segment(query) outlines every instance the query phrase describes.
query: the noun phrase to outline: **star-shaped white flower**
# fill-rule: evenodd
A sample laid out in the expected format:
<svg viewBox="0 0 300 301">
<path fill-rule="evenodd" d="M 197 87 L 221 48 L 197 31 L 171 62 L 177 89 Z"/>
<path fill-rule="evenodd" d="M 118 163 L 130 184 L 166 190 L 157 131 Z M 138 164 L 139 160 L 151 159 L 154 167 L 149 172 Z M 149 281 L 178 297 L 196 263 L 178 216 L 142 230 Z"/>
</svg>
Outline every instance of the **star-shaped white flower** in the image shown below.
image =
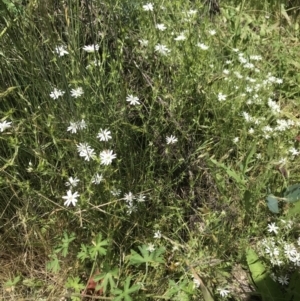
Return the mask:
<svg viewBox="0 0 300 301">
<path fill-rule="evenodd" d="M 268 224 L 268 232 L 271 232 L 269 233 L 274 232 L 276 235 L 278 232 L 279 227 L 278 227 L 274 224 L 276 223 L 272 223 Z"/>
<path fill-rule="evenodd" d="M 71 92 L 71 96 L 75 98 L 77 98 L 83 95 L 84 93 L 83 89 L 81 88 L 83 87 L 79 87 L 75 89 L 72 89 Z"/>
<path fill-rule="evenodd" d="M 12 122 L 7 122 L 5 119 L 4 121 L 0 123 L 0 132 L 2 132 L 11 127 Z"/>
<path fill-rule="evenodd" d="M 128 95 L 126 98 L 126 101 L 130 103 L 130 105 L 136 105 L 140 104 L 139 99 L 138 97 L 132 95 Z"/>
<path fill-rule="evenodd" d="M 76 187 L 79 181 L 80 181 L 77 177 L 73 178 L 74 177 L 69 177 L 68 181 L 64 184 L 67 186 L 74 187 Z"/>
<path fill-rule="evenodd" d="M 97 138 L 99 138 L 101 142 L 102 141 L 109 141 L 107 140 L 112 139 L 111 135 L 111 131 L 110 131 L 107 129 L 100 129 L 99 134 L 98 132 Z"/>
<path fill-rule="evenodd" d="M 171 136 L 166 137 L 166 140 L 167 144 L 175 144 L 178 140 L 175 136 L 171 135 Z"/>
<path fill-rule="evenodd" d="M 105 150 L 100 153 L 101 164 L 104 165 L 108 165 L 112 163 L 112 160 L 116 158 L 116 154 L 113 154 L 113 150 Z"/>
<path fill-rule="evenodd" d="M 160 239 L 162 236 L 161 232 L 159 231 L 161 230 L 157 230 L 154 234 L 154 238 Z"/>
<path fill-rule="evenodd" d="M 143 6 L 143 10 L 146 11 L 153 11 L 153 4 L 152 3 L 148 3 L 144 5 Z"/>
<path fill-rule="evenodd" d="M 68 54 L 68 51 L 66 50 L 66 46 L 62 45 L 61 46 L 57 46 L 55 49 L 56 53 L 61 57 L 65 55 L 66 54 Z"/>
<path fill-rule="evenodd" d="M 67 194 L 68 195 L 61 197 L 66 200 L 64 203 L 65 206 L 70 206 L 71 203 L 74 207 L 75 206 L 78 200 L 76 198 L 80 196 L 77 191 L 73 195 L 71 190 L 69 190 L 68 189 Z"/>
</svg>

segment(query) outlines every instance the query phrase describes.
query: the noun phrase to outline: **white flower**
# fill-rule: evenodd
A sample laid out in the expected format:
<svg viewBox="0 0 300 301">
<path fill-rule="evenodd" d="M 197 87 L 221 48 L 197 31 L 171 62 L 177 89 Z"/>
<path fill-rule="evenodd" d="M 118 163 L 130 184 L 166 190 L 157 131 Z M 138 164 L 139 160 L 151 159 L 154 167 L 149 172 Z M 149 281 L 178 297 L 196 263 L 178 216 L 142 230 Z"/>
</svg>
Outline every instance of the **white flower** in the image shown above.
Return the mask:
<svg viewBox="0 0 300 301">
<path fill-rule="evenodd" d="M 208 31 L 211 36 L 212 36 L 216 34 L 216 30 L 210 30 Z"/>
<path fill-rule="evenodd" d="M 224 69 L 223 72 L 226 76 L 227 75 L 231 72 L 227 69 Z"/>
<path fill-rule="evenodd" d="M 262 60 L 262 57 L 259 55 L 250 55 L 250 60 L 253 60 L 258 61 Z"/>
<path fill-rule="evenodd" d="M 90 161 L 91 158 L 92 160 L 95 155 L 95 152 L 93 148 L 92 148 L 86 143 L 80 143 L 77 147 L 80 157 L 85 157 L 86 162 L 87 161 Z"/>
<path fill-rule="evenodd" d="M 79 88 L 73 89 L 71 91 L 71 96 L 75 98 L 77 98 L 83 95 L 84 93 L 82 88 L 81 87 L 77 87 Z"/>
<path fill-rule="evenodd" d="M 86 122 L 82 119 L 81 121 L 77 122 L 70 122 L 70 126 L 67 129 L 67 131 L 70 131 L 72 133 L 77 133 L 77 130 L 80 129 L 85 129 L 87 127 Z"/>
<path fill-rule="evenodd" d="M 141 193 L 140 193 L 137 198 L 137 201 L 140 202 L 144 202 L 145 200 L 145 195 L 144 195 Z"/>
<path fill-rule="evenodd" d="M 132 95 L 128 95 L 126 98 L 126 101 L 130 103 L 130 105 L 136 105 L 140 104 L 139 99 L 138 97 Z"/>
<path fill-rule="evenodd" d="M 140 39 L 139 41 L 141 45 L 141 46 L 145 47 L 148 46 L 149 41 L 144 39 Z"/>
<path fill-rule="evenodd" d="M 161 230 L 157 230 L 154 234 L 154 238 L 160 239 L 162 236 L 161 232 L 159 231 Z"/>
<path fill-rule="evenodd" d="M 154 251 L 155 249 L 155 248 L 154 244 L 150 243 L 149 243 L 147 248 L 146 248 L 150 253 Z"/>
<path fill-rule="evenodd" d="M 131 203 L 132 203 L 135 198 L 135 197 L 130 191 L 129 193 L 124 195 L 124 198 L 126 202 Z"/>
<path fill-rule="evenodd" d="M 233 140 L 233 143 L 237 143 L 239 141 L 239 137 L 235 137 Z"/>
<path fill-rule="evenodd" d="M 226 99 L 228 97 L 220 92 L 218 94 L 218 101 L 225 101 Z"/>
<path fill-rule="evenodd" d="M 68 54 L 68 51 L 66 50 L 66 46 L 62 45 L 61 46 L 57 46 L 55 49 L 56 53 L 61 57 L 65 55 L 66 54 Z"/>
<path fill-rule="evenodd" d="M 280 113 L 280 107 L 276 102 L 269 98 L 268 101 L 268 105 L 273 112 L 274 113 Z"/>
<path fill-rule="evenodd" d="M 221 288 L 217 289 L 217 290 L 219 293 L 221 297 L 227 297 L 230 292 L 229 290 Z"/>
<path fill-rule="evenodd" d="M 173 39 L 176 41 L 181 41 L 186 40 L 186 36 L 182 33 L 180 35 Z"/>
<path fill-rule="evenodd" d="M 250 69 L 254 69 L 255 66 L 251 63 L 247 62 L 244 64 L 244 68 Z"/>
<path fill-rule="evenodd" d="M 126 212 L 127 214 L 131 214 L 133 212 L 137 210 L 137 208 L 134 204 L 133 206 L 133 203 L 129 203 L 125 204 L 127 205 L 127 211 Z"/>
<path fill-rule="evenodd" d="M 148 3 L 144 5 L 143 6 L 143 10 L 146 11 L 153 11 L 153 4 L 152 3 Z"/>
<path fill-rule="evenodd" d="M 67 129 L 67 131 L 70 131 L 72 133 L 77 133 L 77 131 L 78 127 L 77 122 L 70 122 L 70 125 Z"/>
<path fill-rule="evenodd" d="M 300 246 L 300 237 L 299 235 L 297 242 L 298 246 Z"/>
<path fill-rule="evenodd" d="M 32 172 L 33 170 L 33 165 L 31 161 L 29 161 L 28 168 L 26 169 L 28 172 Z"/>
<path fill-rule="evenodd" d="M 155 47 L 155 51 L 163 55 L 168 55 L 166 54 L 170 53 L 170 51 L 166 46 L 161 44 L 157 44 Z"/>
<path fill-rule="evenodd" d="M 156 24 L 156 26 L 155 26 L 158 30 L 163 31 L 167 28 L 166 27 L 164 24 Z"/>
<path fill-rule="evenodd" d="M 210 47 L 202 43 L 197 43 L 197 45 L 195 46 L 197 46 L 203 50 L 206 50 Z"/>
<path fill-rule="evenodd" d="M 75 206 L 78 200 L 76 198 L 80 196 L 76 191 L 73 195 L 70 189 L 69 191 L 68 189 L 67 194 L 68 195 L 61 197 L 66 200 L 64 203 L 65 206 L 70 206 L 71 203 L 74 207 Z"/>
<path fill-rule="evenodd" d="M 283 275 L 285 276 L 278 276 L 277 280 L 280 284 L 284 285 L 288 285 L 289 281 L 289 279 L 287 275 Z"/>
<path fill-rule="evenodd" d="M 99 50 L 99 45 L 97 44 L 93 44 L 91 45 L 87 45 L 83 47 L 83 50 L 89 53 L 91 53 Z"/>
<path fill-rule="evenodd" d="M 287 158 L 281 158 L 278 163 L 281 165 L 285 165 L 287 162 L 288 161 Z"/>
<path fill-rule="evenodd" d="M 87 127 L 86 123 L 84 119 L 80 120 L 82 121 L 77 122 L 77 125 L 78 129 L 85 129 Z"/>
<path fill-rule="evenodd" d="M 99 137 L 100 141 L 107 141 L 112 138 L 111 135 L 111 131 L 107 130 L 109 129 L 103 129 L 105 130 L 100 129 L 100 131 L 97 136 L 98 139 Z"/>
<path fill-rule="evenodd" d="M 119 196 L 121 194 L 121 190 L 119 189 L 114 188 L 114 189 L 110 191 L 113 196 Z"/>
<path fill-rule="evenodd" d="M 12 122 L 7 122 L 5 119 L 4 121 L 0 123 L 0 132 L 2 132 L 11 127 Z"/>
<path fill-rule="evenodd" d="M 253 134 L 254 133 L 254 129 L 252 128 L 250 128 L 248 132 L 250 133 L 248 134 Z"/>
<path fill-rule="evenodd" d="M 293 147 L 289 149 L 289 152 L 294 156 L 299 155 L 300 153 L 300 151 L 296 149 Z"/>
<path fill-rule="evenodd" d="M 195 278 L 194 277 L 193 282 L 195 287 L 198 288 L 199 287 L 201 283 L 200 283 L 199 279 Z"/>
<path fill-rule="evenodd" d="M 187 13 L 187 15 L 192 16 L 190 15 L 195 15 L 197 12 L 197 10 L 189 10 Z"/>
<path fill-rule="evenodd" d="M 270 223 L 272 224 L 268 224 L 268 232 L 271 232 L 269 233 L 274 232 L 276 235 L 278 232 L 279 227 L 278 227 L 274 224 L 276 223 Z"/>
<path fill-rule="evenodd" d="M 290 259 L 296 257 L 298 253 L 297 250 L 293 244 L 285 244 L 284 247 L 284 253 L 289 260 L 292 260 Z"/>
<path fill-rule="evenodd" d="M 172 136 L 167 136 L 166 139 L 167 144 L 175 144 L 178 140 L 175 136 L 171 135 Z"/>
<path fill-rule="evenodd" d="M 282 219 L 280 220 L 283 224 L 285 229 L 288 229 L 286 230 L 292 229 L 292 228 L 294 224 L 292 220 L 290 220 L 286 221 Z"/>
<path fill-rule="evenodd" d="M 113 150 L 105 150 L 100 153 L 101 164 L 104 165 L 108 165 L 112 163 L 112 160 L 116 158 L 116 154 L 113 154 Z"/>
<path fill-rule="evenodd" d="M 79 179 L 75 177 L 76 178 L 70 177 L 69 177 L 68 181 L 64 184 L 67 186 L 76 187 L 79 181 Z"/>
<path fill-rule="evenodd" d="M 103 178 L 102 174 L 99 175 L 98 173 L 94 175 L 92 179 L 92 183 L 97 185 L 101 183 L 103 179 Z"/>
<path fill-rule="evenodd" d="M 61 96 L 63 96 L 65 92 L 56 88 L 54 88 L 54 90 L 50 93 L 50 97 L 53 99 L 57 99 Z"/>
</svg>

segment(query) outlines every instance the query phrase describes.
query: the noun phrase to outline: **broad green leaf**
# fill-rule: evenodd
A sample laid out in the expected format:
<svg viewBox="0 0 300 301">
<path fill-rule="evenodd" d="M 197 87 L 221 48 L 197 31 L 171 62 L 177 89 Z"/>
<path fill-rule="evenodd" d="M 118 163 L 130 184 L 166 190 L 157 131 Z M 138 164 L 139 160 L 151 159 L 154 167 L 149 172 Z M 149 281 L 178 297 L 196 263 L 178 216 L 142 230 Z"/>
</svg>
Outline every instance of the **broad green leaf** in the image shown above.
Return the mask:
<svg viewBox="0 0 300 301">
<path fill-rule="evenodd" d="M 102 235 L 100 232 L 97 236 L 95 241 L 93 241 L 93 245 L 90 249 L 91 258 L 95 260 L 98 255 L 105 255 L 107 250 L 103 247 L 108 245 L 108 241 L 106 240 L 102 240 Z"/>
<path fill-rule="evenodd" d="M 269 274 L 266 270 L 262 262 L 254 250 L 249 247 L 246 252 L 246 257 L 253 281 L 262 297 L 263 301 L 287 301 L 286 298 L 282 292 L 278 283 L 274 282 L 271 278 Z"/>
<path fill-rule="evenodd" d="M 289 186 L 284 193 L 284 198 L 285 198 L 287 202 L 292 203 L 296 202 L 300 200 L 300 184 L 296 184 Z"/>
<path fill-rule="evenodd" d="M 270 211 L 274 213 L 279 213 L 278 203 L 278 199 L 273 195 L 271 194 L 267 196 L 267 204 Z"/>
</svg>

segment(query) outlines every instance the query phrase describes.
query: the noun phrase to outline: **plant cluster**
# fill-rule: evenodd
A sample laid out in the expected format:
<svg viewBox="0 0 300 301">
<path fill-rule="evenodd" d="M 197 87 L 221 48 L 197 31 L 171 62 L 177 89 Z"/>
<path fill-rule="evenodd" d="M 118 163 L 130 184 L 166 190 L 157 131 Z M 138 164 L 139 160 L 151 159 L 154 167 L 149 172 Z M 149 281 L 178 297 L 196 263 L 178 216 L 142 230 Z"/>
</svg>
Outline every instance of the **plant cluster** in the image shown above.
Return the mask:
<svg viewBox="0 0 300 301">
<path fill-rule="evenodd" d="M 236 6 L 228 1 L 214 18 L 206 3 L 183 1 L 83 1 L 55 0 L 21 2 L 0 0 L 1 47 L 0 76 L 0 162 L 1 212 L 0 231 L 6 234 L 1 237 L 0 257 L 5 261 L 0 270 L 4 276 L 2 298 L 13 301 L 21 295 L 38 300 L 88 300 L 93 298 L 118 301 L 125 300 L 246 300 L 255 290 L 266 300 L 286 300 L 300 295 L 295 285 L 299 276 L 299 205 L 300 193 L 298 164 L 299 160 L 299 75 L 298 50 L 299 28 L 284 7 L 269 6 L 253 12 L 244 2 Z"/>
</svg>

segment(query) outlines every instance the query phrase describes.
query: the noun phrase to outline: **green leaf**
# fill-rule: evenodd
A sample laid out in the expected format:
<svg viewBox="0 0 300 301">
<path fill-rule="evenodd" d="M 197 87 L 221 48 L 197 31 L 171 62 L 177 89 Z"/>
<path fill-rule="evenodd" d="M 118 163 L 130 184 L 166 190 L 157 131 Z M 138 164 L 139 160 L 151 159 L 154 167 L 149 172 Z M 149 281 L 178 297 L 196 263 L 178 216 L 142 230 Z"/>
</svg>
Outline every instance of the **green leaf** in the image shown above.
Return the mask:
<svg viewBox="0 0 300 301">
<path fill-rule="evenodd" d="M 300 200 L 300 184 L 295 184 L 290 186 L 289 186 L 284 193 L 284 197 L 287 202 L 292 203 L 296 202 Z"/>
<path fill-rule="evenodd" d="M 122 301 L 123 299 L 126 301 L 132 301 L 130 294 L 140 289 L 140 285 L 138 285 L 136 284 L 131 287 L 130 286 L 131 277 L 127 277 L 125 283 L 123 290 L 117 289 L 116 289 L 111 292 L 115 295 L 119 295 L 117 297 L 112 300 L 115 301 Z"/>
<path fill-rule="evenodd" d="M 280 289 L 280 285 L 272 280 L 269 274 L 266 270 L 262 262 L 259 258 L 254 250 L 249 247 L 246 252 L 246 257 L 249 268 L 251 273 L 252 279 L 263 299 L 263 301 L 287 301 L 286 298 Z"/>
<path fill-rule="evenodd" d="M 48 271 L 52 271 L 52 272 L 56 273 L 61 270 L 60 264 L 58 258 L 56 254 L 52 254 L 51 257 L 51 261 L 50 261 L 46 264 L 46 268 Z"/>
<path fill-rule="evenodd" d="M 108 284 L 110 285 L 110 289 L 112 290 L 116 289 L 116 283 L 114 279 L 114 278 L 118 278 L 119 270 L 120 269 L 116 268 L 115 269 L 108 271 L 102 271 L 104 272 L 94 277 L 95 282 L 97 282 L 101 280 L 101 284 L 95 288 L 98 290 L 102 288 L 104 293 L 107 291 L 108 285 Z"/>
<path fill-rule="evenodd" d="M 84 284 L 80 282 L 80 278 L 78 276 L 76 277 L 70 277 L 68 278 L 66 283 L 65 286 L 67 288 L 71 288 L 75 290 L 75 293 L 80 293 L 81 290 L 85 289 L 85 285 Z"/>
<path fill-rule="evenodd" d="M 21 277 L 19 276 L 17 276 L 13 279 L 11 279 L 4 283 L 4 287 L 6 288 L 10 288 L 15 286 L 21 279 Z"/>
<path fill-rule="evenodd" d="M 279 213 L 278 203 L 278 199 L 273 195 L 271 194 L 267 196 L 267 204 L 270 211 L 274 213 Z"/>
<path fill-rule="evenodd" d="M 143 263 L 164 263 L 164 258 L 160 256 L 165 252 L 165 248 L 161 247 L 157 249 L 156 249 L 152 252 L 150 252 L 147 250 L 148 246 L 146 245 L 142 245 L 142 247 L 138 247 L 141 253 L 142 254 L 140 254 L 133 250 L 131 250 L 131 254 L 129 258 L 129 264 L 138 266 L 139 265 Z"/>
<path fill-rule="evenodd" d="M 100 232 L 97 236 L 95 241 L 93 241 L 93 245 L 95 245 L 90 248 L 90 254 L 92 259 L 94 260 L 96 259 L 98 255 L 106 255 L 106 251 L 108 251 L 104 248 L 103 247 L 108 245 L 108 241 L 107 240 L 103 240 L 102 242 L 102 235 Z"/>
<path fill-rule="evenodd" d="M 89 258 L 90 257 L 89 255 L 89 251 L 88 247 L 83 244 L 81 244 L 81 251 L 77 254 L 77 258 L 81 260 L 83 262 L 84 260 Z"/>
<path fill-rule="evenodd" d="M 60 251 L 62 252 L 62 256 L 65 257 L 67 256 L 68 252 L 68 250 L 70 242 L 72 242 L 75 238 L 75 234 L 73 233 L 71 233 L 70 238 L 67 233 L 68 232 L 64 232 L 64 238 L 62 239 L 62 243 L 60 247 Z"/>
</svg>

